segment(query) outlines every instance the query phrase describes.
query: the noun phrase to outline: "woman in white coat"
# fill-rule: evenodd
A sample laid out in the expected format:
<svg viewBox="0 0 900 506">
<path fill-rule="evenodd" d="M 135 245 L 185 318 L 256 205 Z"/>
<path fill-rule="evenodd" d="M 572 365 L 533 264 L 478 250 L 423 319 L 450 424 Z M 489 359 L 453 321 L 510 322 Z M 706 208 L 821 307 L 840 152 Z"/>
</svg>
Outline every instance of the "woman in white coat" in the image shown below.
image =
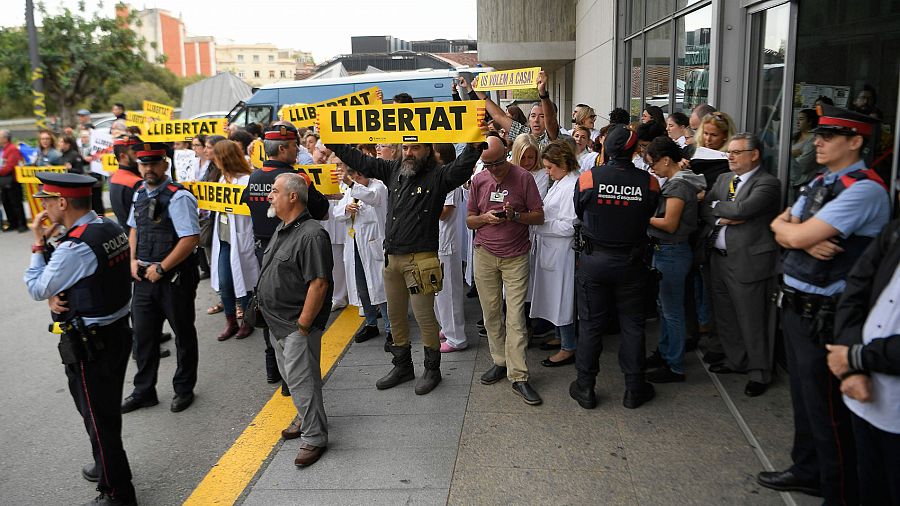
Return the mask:
<svg viewBox="0 0 900 506">
<path fill-rule="evenodd" d="M 363 309 L 365 319 L 364 324 L 354 336 L 354 341 L 360 343 L 380 335 L 377 323 L 379 308 L 384 319 L 387 340 L 392 342 L 390 322 L 387 317 L 387 302 L 383 278 L 385 229 L 388 199 L 388 190 L 380 180 L 366 177 L 348 167 L 336 157 L 332 161 L 337 165 L 344 184 L 348 187 L 343 197 L 332 210 L 335 222 L 342 223 L 347 235 L 344 237 L 343 260 L 347 282 L 348 302 Z"/>
<path fill-rule="evenodd" d="M 558 352 L 541 362 L 545 367 L 556 367 L 574 363 L 576 345 L 575 318 L 575 253 L 572 247 L 574 240 L 574 225 L 576 218 L 574 207 L 574 194 L 579 174 L 579 165 L 574 152 L 566 141 L 559 140 L 551 142 L 544 150 L 541 159 L 552 184 L 544 199 L 544 224 L 533 227 L 532 255 L 534 263 L 529 289 L 531 300 L 530 318 L 543 318 L 552 323 L 562 346 Z"/>
<path fill-rule="evenodd" d="M 252 222 L 249 216 L 220 212 L 215 215 L 210 266 L 212 288 L 220 293 L 226 319 L 226 327 L 217 338 L 221 342 L 234 336 L 239 339 L 249 336 L 253 331 L 253 327 L 243 321 L 238 328 L 237 319 L 237 305 L 245 309 L 250 294 L 256 285 L 259 277 L 259 265 L 256 258 Z M 214 163 L 220 168 L 222 175 L 218 182 L 246 186 L 252 169 L 245 158 L 239 145 L 232 141 L 223 140 L 216 144 L 213 151 Z"/>
</svg>

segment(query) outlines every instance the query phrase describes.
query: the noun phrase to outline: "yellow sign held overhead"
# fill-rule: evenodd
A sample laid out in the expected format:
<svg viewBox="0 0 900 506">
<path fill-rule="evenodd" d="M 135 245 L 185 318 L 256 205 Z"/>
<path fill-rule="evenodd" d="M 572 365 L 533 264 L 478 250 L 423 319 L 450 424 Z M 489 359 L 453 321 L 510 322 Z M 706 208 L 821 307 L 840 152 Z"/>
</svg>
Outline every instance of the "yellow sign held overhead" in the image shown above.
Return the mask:
<svg viewBox="0 0 900 506">
<path fill-rule="evenodd" d="M 143 102 L 143 114 L 147 119 L 151 120 L 166 121 L 174 118 L 174 107 L 145 100 Z"/>
<path fill-rule="evenodd" d="M 189 182 L 184 184 L 195 196 L 198 201 L 198 207 L 202 209 L 217 212 L 229 213 L 239 215 L 250 215 L 249 207 L 245 204 L 241 204 L 241 195 L 246 187 L 242 185 L 238 185 L 223 183 L 201 182 Z"/>
<path fill-rule="evenodd" d="M 113 153 L 102 154 L 101 158 L 102 168 L 106 171 L 110 173 L 115 171 L 119 169 L 119 164 L 117 158 L 117 156 Z"/>
<path fill-rule="evenodd" d="M 324 101 L 312 104 L 295 104 L 283 106 L 281 110 L 282 119 L 291 122 L 295 127 L 299 128 L 310 127 L 314 125 L 317 115 L 317 109 L 325 107 L 340 106 L 362 106 L 382 103 L 381 98 L 375 93 L 380 89 L 377 87 L 370 88 Z"/>
<path fill-rule="evenodd" d="M 360 107 L 330 107 L 319 115 L 319 128 L 322 142 L 336 144 L 383 143 L 466 143 L 483 141 L 485 137 L 481 130 L 485 113 L 484 104 L 480 101 L 455 101 L 451 102 L 430 102 L 372 105 Z"/>
<path fill-rule="evenodd" d="M 22 184 L 42 184 L 35 174 L 42 172 L 64 173 L 68 172 L 65 166 L 15 166 L 15 173 L 16 181 Z"/>
<path fill-rule="evenodd" d="M 198 135 L 224 135 L 226 124 L 226 120 L 223 118 L 213 119 L 183 120 L 159 121 L 151 122 L 146 124 L 146 129 L 141 137 L 144 142 L 164 142 L 187 141 Z"/>
<path fill-rule="evenodd" d="M 490 72 L 478 74 L 473 81 L 473 88 L 478 91 L 497 90 L 526 89 L 536 89 L 538 76 L 542 67 L 532 67 L 528 68 Z"/>
<path fill-rule="evenodd" d="M 337 170 L 336 164 L 312 164 L 304 165 L 294 164 L 295 170 L 304 172 L 309 176 L 318 191 L 325 195 L 336 194 L 342 193 L 340 188 L 338 179 L 334 172 Z"/>
<path fill-rule="evenodd" d="M 145 123 L 149 121 L 147 117 L 143 113 L 131 111 L 126 111 L 126 126 L 130 127 L 135 126 L 140 128 L 143 133 Z"/>
<path fill-rule="evenodd" d="M 265 152 L 263 139 L 255 139 L 251 144 L 249 150 L 250 152 L 249 156 L 251 165 L 256 169 L 261 169 L 267 158 Z"/>
</svg>

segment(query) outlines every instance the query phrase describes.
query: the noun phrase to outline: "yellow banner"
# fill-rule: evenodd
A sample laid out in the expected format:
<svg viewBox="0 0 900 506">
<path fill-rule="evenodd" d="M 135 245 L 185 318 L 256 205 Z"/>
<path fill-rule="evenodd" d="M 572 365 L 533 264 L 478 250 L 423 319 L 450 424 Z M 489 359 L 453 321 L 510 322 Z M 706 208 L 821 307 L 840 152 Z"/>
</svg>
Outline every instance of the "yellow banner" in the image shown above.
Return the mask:
<svg viewBox="0 0 900 506">
<path fill-rule="evenodd" d="M 182 120 L 160 121 L 151 122 L 146 124 L 146 129 L 141 137 L 144 142 L 164 142 L 187 141 L 198 135 L 224 135 L 226 121 L 224 118 L 214 119 Z"/>
<path fill-rule="evenodd" d="M 283 106 L 281 110 L 282 119 L 291 122 L 296 128 L 312 127 L 315 123 L 318 108 L 338 106 L 363 106 L 382 103 L 381 99 L 376 93 L 379 89 L 377 86 L 321 102 L 312 104 L 295 104 Z"/>
<path fill-rule="evenodd" d="M 480 101 L 454 101 L 450 102 L 429 102 L 373 105 L 361 107 L 330 107 L 319 116 L 319 127 L 322 142 L 337 144 L 383 143 L 466 143 L 483 141 L 485 137 L 480 128 L 484 120 L 484 104 Z"/>
<path fill-rule="evenodd" d="M 541 67 L 526 68 L 491 72 L 478 74 L 473 81 L 473 85 L 474 89 L 479 91 L 494 90 L 532 89 L 537 89 L 537 80 Z"/>
<path fill-rule="evenodd" d="M 342 193 L 340 188 L 338 179 L 335 173 L 337 168 L 336 164 L 315 164 L 303 165 L 295 164 L 294 168 L 299 171 L 305 172 L 313 182 L 319 192 L 325 195 Z"/>
<path fill-rule="evenodd" d="M 36 176 L 37 173 L 43 172 L 66 173 L 67 169 L 63 166 L 16 166 L 15 171 L 16 181 L 22 184 L 42 184 Z"/>
<path fill-rule="evenodd" d="M 130 127 L 135 126 L 140 128 L 143 133 L 145 122 L 146 124 L 149 120 L 142 112 L 127 111 L 126 114 L 126 126 Z"/>
<path fill-rule="evenodd" d="M 249 149 L 250 153 L 249 155 L 251 164 L 255 169 L 259 169 L 263 167 L 263 164 L 267 158 L 265 153 L 264 144 L 262 139 L 255 139 L 251 144 Z"/>
<path fill-rule="evenodd" d="M 174 107 L 145 100 L 143 102 L 143 114 L 147 119 L 152 120 L 166 121 L 171 120 L 174 116 Z"/>
<path fill-rule="evenodd" d="M 113 172 L 119 169 L 119 166 L 116 155 L 112 153 L 108 153 L 101 156 L 102 169 L 109 173 Z"/>
<path fill-rule="evenodd" d="M 250 211 L 246 204 L 241 204 L 241 195 L 246 187 L 242 185 L 238 185 L 222 183 L 202 182 L 189 182 L 184 184 L 195 196 L 198 201 L 198 207 L 205 210 L 235 214 L 240 215 L 250 215 Z"/>
</svg>

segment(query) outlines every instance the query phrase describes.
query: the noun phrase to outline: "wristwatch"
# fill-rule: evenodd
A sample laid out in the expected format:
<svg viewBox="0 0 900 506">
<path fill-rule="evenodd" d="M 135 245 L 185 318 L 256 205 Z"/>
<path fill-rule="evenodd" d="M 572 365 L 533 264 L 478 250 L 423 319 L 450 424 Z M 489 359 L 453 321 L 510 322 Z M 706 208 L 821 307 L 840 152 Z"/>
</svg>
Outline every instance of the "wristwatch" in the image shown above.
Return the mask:
<svg viewBox="0 0 900 506">
<path fill-rule="evenodd" d="M 42 252 L 46 249 L 45 248 L 44 244 L 32 244 L 31 249 L 32 253 L 37 253 Z"/>
<path fill-rule="evenodd" d="M 309 334 L 311 331 L 311 326 L 305 326 L 301 324 L 298 321 L 297 325 L 298 329 L 302 331 L 306 334 Z"/>
<path fill-rule="evenodd" d="M 511 221 L 517 222 L 519 220 L 521 213 L 518 211 L 513 211 L 512 218 L 511 216 Z"/>
<path fill-rule="evenodd" d="M 539 98 L 543 100 L 545 99 L 549 99 L 550 97 L 549 93 L 545 95 L 540 95 L 539 93 Z"/>
<path fill-rule="evenodd" d="M 155 269 L 156 273 L 160 276 L 162 276 L 165 274 L 165 270 L 162 268 L 161 264 L 155 264 Z"/>
</svg>

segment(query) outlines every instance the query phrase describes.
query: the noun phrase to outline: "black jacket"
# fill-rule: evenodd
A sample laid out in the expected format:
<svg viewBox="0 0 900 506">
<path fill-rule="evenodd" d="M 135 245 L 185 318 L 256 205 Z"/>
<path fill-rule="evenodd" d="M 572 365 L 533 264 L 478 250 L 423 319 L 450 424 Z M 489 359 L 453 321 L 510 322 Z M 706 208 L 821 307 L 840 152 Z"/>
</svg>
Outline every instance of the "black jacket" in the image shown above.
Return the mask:
<svg viewBox="0 0 900 506">
<path fill-rule="evenodd" d="M 900 334 L 878 339 L 866 345 L 862 346 L 862 330 L 870 310 L 876 303 L 880 295 L 894 276 L 899 275 L 897 268 L 900 263 L 900 220 L 894 220 L 885 227 L 878 237 L 873 240 L 848 274 L 846 280 L 846 288 L 837 306 L 835 318 L 835 343 L 851 347 L 850 360 L 853 369 L 896 375 L 900 375 Z"/>
<path fill-rule="evenodd" d="M 348 145 L 327 145 L 344 163 L 368 177 L 380 179 L 389 189 L 389 201 L 384 248 L 388 254 L 402 254 L 422 252 L 436 252 L 438 248 L 438 234 L 439 219 L 447 194 L 471 178 L 474 167 L 486 143 L 468 145 L 456 160 L 444 166 L 432 166 L 411 177 L 401 177 L 400 172 L 401 160 L 384 160 L 371 157 Z"/>
</svg>

